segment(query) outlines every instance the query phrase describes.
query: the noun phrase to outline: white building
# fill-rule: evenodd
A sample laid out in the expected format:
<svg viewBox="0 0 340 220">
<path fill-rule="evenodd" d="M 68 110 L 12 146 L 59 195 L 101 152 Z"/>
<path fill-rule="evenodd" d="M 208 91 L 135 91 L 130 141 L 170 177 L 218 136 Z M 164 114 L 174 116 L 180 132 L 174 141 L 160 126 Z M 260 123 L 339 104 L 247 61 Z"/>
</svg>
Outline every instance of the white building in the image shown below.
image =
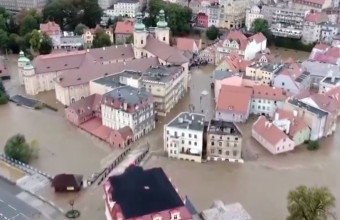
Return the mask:
<svg viewBox="0 0 340 220">
<path fill-rule="evenodd" d="M 112 6 L 113 5 L 115 1 L 113 0 L 98 0 L 98 5 L 104 10 Z"/>
<path fill-rule="evenodd" d="M 140 10 L 140 4 L 139 0 L 118 0 L 117 3 L 114 4 L 113 13 L 114 13 L 114 17 L 122 16 L 123 17 L 129 17 L 134 18 Z"/>
<path fill-rule="evenodd" d="M 128 86 L 122 86 L 111 91 L 103 95 L 102 103 L 101 107 L 102 115 L 102 121 L 103 125 L 113 129 L 117 130 L 124 127 L 129 126 L 133 132 L 134 136 L 134 141 L 138 139 L 155 128 L 155 119 L 153 99 L 151 94 L 145 90 L 138 89 Z"/>
<path fill-rule="evenodd" d="M 239 54 L 241 56 L 246 60 L 250 60 L 254 59 L 257 53 L 262 51 L 266 49 L 267 44 L 267 40 L 265 36 L 261 33 L 258 33 L 250 37 L 246 37 L 241 31 L 237 30 L 234 30 L 229 32 L 226 38 L 222 43 L 222 45 L 217 48 L 217 54 L 215 63 L 216 62 L 217 63 L 228 55 L 228 54 L 233 53 Z"/>
<path fill-rule="evenodd" d="M 204 130 L 205 116 L 201 114 L 196 114 L 194 113 L 182 112 L 166 125 L 164 127 L 164 149 L 168 154 L 169 157 L 174 158 L 192 161 L 198 162 L 202 162 L 203 144 L 203 136 Z"/>
<path fill-rule="evenodd" d="M 253 23 L 256 19 L 260 19 L 260 18 L 262 19 L 264 17 L 262 13 L 261 15 L 261 11 L 259 7 L 255 5 L 253 6 L 249 9 L 249 7 L 246 11 L 246 18 L 245 25 L 248 31 L 251 29 Z"/>
<path fill-rule="evenodd" d="M 303 25 L 302 36 L 302 41 L 305 43 L 312 43 L 316 42 L 320 40 L 322 23 L 326 21 L 327 21 L 327 15 L 319 12 L 311 12 L 306 16 L 305 21 Z"/>
<path fill-rule="evenodd" d="M 217 4 L 213 4 L 207 7 L 208 21 L 208 27 L 215 26 L 215 27 L 219 27 L 220 21 L 220 6 Z"/>
<path fill-rule="evenodd" d="M 324 94 L 328 92 L 330 90 L 335 87 L 340 86 L 340 76 L 337 76 L 333 75 L 330 71 L 329 75 L 324 78 L 320 81 L 319 88 L 319 92 L 320 94 Z"/>
<path fill-rule="evenodd" d="M 338 34 L 339 30 L 339 25 L 335 23 L 328 22 L 324 22 L 321 24 L 321 28 L 320 39 L 322 42 L 331 43 L 333 42 L 334 37 Z"/>
<path fill-rule="evenodd" d="M 0 0 L 0 6 L 12 11 L 17 12 L 17 11 L 33 9 L 42 9 L 48 2 L 48 0 Z"/>
</svg>

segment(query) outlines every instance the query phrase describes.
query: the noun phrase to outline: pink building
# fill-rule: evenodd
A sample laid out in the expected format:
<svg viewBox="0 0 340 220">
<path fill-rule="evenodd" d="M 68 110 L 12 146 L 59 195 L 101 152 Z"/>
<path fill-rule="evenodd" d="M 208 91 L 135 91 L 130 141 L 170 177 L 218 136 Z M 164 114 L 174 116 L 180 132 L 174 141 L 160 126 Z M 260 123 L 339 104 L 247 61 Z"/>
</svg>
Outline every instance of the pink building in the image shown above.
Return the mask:
<svg viewBox="0 0 340 220">
<path fill-rule="evenodd" d="M 192 216 L 174 187 L 162 169 L 163 168 L 154 168 L 145 170 L 141 167 L 130 166 L 126 169 L 124 173 L 116 176 L 111 176 L 104 186 L 105 197 L 105 205 L 106 209 L 105 214 L 107 220 L 187 220 L 191 220 Z"/>
<path fill-rule="evenodd" d="M 208 15 L 204 13 L 198 13 L 197 16 L 196 25 L 199 27 L 208 28 Z"/>
<path fill-rule="evenodd" d="M 281 129 L 280 131 L 279 127 L 272 123 L 267 120 L 264 116 L 260 116 L 257 121 L 253 124 L 252 131 L 252 137 L 257 140 L 260 144 L 273 154 L 277 154 L 293 150 L 295 146 L 295 145 L 294 141 L 289 138 L 287 134 L 285 134 Z"/>
<path fill-rule="evenodd" d="M 198 53 L 202 46 L 202 42 L 201 39 L 186 38 L 182 37 L 184 38 L 178 37 L 180 38 L 176 38 L 176 46 L 179 51 L 189 51 L 194 53 Z"/>
<path fill-rule="evenodd" d="M 59 25 L 53 21 L 47 21 L 49 22 L 40 24 L 40 30 L 41 32 L 46 34 L 50 36 L 57 35 L 61 35 L 61 29 Z"/>
</svg>

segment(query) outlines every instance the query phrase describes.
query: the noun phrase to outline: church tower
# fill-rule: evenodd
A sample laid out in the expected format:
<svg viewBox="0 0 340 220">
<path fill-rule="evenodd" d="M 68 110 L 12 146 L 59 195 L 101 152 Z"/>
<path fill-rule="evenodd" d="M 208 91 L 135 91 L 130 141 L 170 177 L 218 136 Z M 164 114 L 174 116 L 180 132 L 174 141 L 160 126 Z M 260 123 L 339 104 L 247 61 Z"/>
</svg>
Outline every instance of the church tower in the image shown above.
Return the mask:
<svg viewBox="0 0 340 220">
<path fill-rule="evenodd" d="M 165 19 L 165 14 L 163 9 L 161 9 L 159 13 L 159 21 L 157 23 L 157 27 L 155 29 L 155 35 L 158 40 L 167 44 L 169 44 L 170 31 L 169 27 L 167 27 L 168 24 Z"/>
<path fill-rule="evenodd" d="M 145 51 L 144 50 L 145 45 L 146 47 L 147 33 L 145 27 L 145 26 L 142 21 L 142 13 L 140 12 L 138 12 L 136 16 L 136 22 L 134 30 L 134 36 L 133 34 L 134 40 L 134 46 L 135 58 L 139 59 L 140 58 L 144 57 L 147 55 Z"/>
</svg>

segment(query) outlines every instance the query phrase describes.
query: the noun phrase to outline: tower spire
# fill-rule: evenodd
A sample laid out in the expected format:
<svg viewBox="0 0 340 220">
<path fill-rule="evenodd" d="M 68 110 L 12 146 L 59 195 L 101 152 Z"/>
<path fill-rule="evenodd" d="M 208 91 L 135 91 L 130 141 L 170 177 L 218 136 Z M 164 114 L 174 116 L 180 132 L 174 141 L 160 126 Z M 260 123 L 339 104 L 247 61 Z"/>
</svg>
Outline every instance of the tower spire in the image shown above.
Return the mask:
<svg viewBox="0 0 340 220">
<path fill-rule="evenodd" d="M 168 24 L 165 19 L 165 13 L 163 9 L 161 9 L 159 13 L 159 21 L 157 23 L 157 27 L 160 28 L 166 28 Z"/>
</svg>

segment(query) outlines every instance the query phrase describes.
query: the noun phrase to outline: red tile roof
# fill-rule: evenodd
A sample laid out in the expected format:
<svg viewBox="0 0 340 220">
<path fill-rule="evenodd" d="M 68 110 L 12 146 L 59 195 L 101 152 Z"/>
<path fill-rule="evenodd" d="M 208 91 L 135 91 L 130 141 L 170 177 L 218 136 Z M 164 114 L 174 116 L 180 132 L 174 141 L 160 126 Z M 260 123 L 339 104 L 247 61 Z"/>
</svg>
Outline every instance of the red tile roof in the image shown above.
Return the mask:
<svg viewBox="0 0 340 220">
<path fill-rule="evenodd" d="M 291 111 L 289 111 L 281 109 L 277 109 L 276 114 L 278 115 L 278 119 L 288 119 L 291 123 L 290 122 L 289 135 L 292 137 L 296 135 L 299 132 L 310 127 L 308 125 L 301 116 L 294 116 L 294 113 Z"/>
<path fill-rule="evenodd" d="M 245 50 L 248 44 L 248 40 L 247 38 L 241 31 L 237 30 L 233 30 L 231 31 L 227 34 L 227 35 L 226 39 L 230 41 L 237 41 L 240 46 L 241 51 L 242 50 Z"/>
<path fill-rule="evenodd" d="M 286 100 L 287 97 L 283 89 L 281 88 L 274 88 L 267 85 L 254 85 L 253 88 L 253 98 L 264 99 L 279 101 L 283 101 Z"/>
<path fill-rule="evenodd" d="M 315 45 L 314 48 L 321 50 L 325 50 L 330 48 L 331 46 L 328 44 L 323 43 L 319 43 Z"/>
<path fill-rule="evenodd" d="M 287 135 L 276 126 L 268 121 L 264 116 L 260 116 L 257 121 L 253 124 L 253 130 L 264 139 L 271 144 L 275 146 L 278 142 L 279 143 L 282 139 L 287 138 Z"/>
<path fill-rule="evenodd" d="M 318 23 L 317 24 L 327 20 L 327 15 L 323 13 L 319 12 L 312 12 L 310 13 L 306 16 L 305 21 L 314 23 Z"/>
<path fill-rule="evenodd" d="M 240 55 L 232 53 L 233 54 L 229 54 L 225 59 L 226 63 L 227 62 L 230 69 L 231 70 L 237 72 L 244 72 L 246 71 L 246 67 L 250 65 L 252 62 L 253 61 L 244 60 Z"/>
<path fill-rule="evenodd" d="M 125 140 L 129 137 L 133 137 L 133 132 L 129 126 L 125 126 L 125 127 L 118 129 L 118 131 L 123 139 Z"/>
<path fill-rule="evenodd" d="M 201 40 L 200 39 L 198 43 L 197 40 L 196 40 L 192 38 L 176 38 L 176 46 L 178 50 L 185 51 L 193 51 L 195 48 L 196 45 L 196 48 L 200 49 L 199 46 Z"/>
<path fill-rule="evenodd" d="M 248 38 L 250 41 L 254 40 L 257 42 L 255 43 L 260 43 L 266 40 L 266 37 L 260 32 Z"/>
<path fill-rule="evenodd" d="M 118 21 L 116 25 L 115 32 L 115 34 L 133 34 L 134 30 L 134 24 L 133 22 L 129 20 L 124 20 L 126 21 Z"/>
<path fill-rule="evenodd" d="M 319 108 L 325 111 L 333 113 L 338 112 L 340 108 L 340 104 L 333 99 L 326 95 L 322 94 L 314 94 L 310 97 L 319 107 Z"/>
<path fill-rule="evenodd" d="M 261 61 L 259 60 L 265 57 L 267 59 L 268 63 L 272 63 L 275 62 L 275 58 L 274 55 L 270 54 L 271 53 L 266 53 L 258 52 L 255 57 L 254 61 Z"/>
<path fill-rule="evenodd" d="M 53 21 L 48 21 L 50 22 L 40 24 L 40 28 L 41 32 L 46 33 L 48 35 L 59 34 L 61 30 L 59 25 Z"/>
<path fill-rule="evenodd" d="M 226 85 L 222 85 L 219 95 L 216 108 L 218 110 L 233 112 L 241 113 L 242 114 L 246 114 L 249 110 L 249 105 L 251 98 L 252 93 L 252 89 L 247 87 L 243 87 Z"/>
</svg>

